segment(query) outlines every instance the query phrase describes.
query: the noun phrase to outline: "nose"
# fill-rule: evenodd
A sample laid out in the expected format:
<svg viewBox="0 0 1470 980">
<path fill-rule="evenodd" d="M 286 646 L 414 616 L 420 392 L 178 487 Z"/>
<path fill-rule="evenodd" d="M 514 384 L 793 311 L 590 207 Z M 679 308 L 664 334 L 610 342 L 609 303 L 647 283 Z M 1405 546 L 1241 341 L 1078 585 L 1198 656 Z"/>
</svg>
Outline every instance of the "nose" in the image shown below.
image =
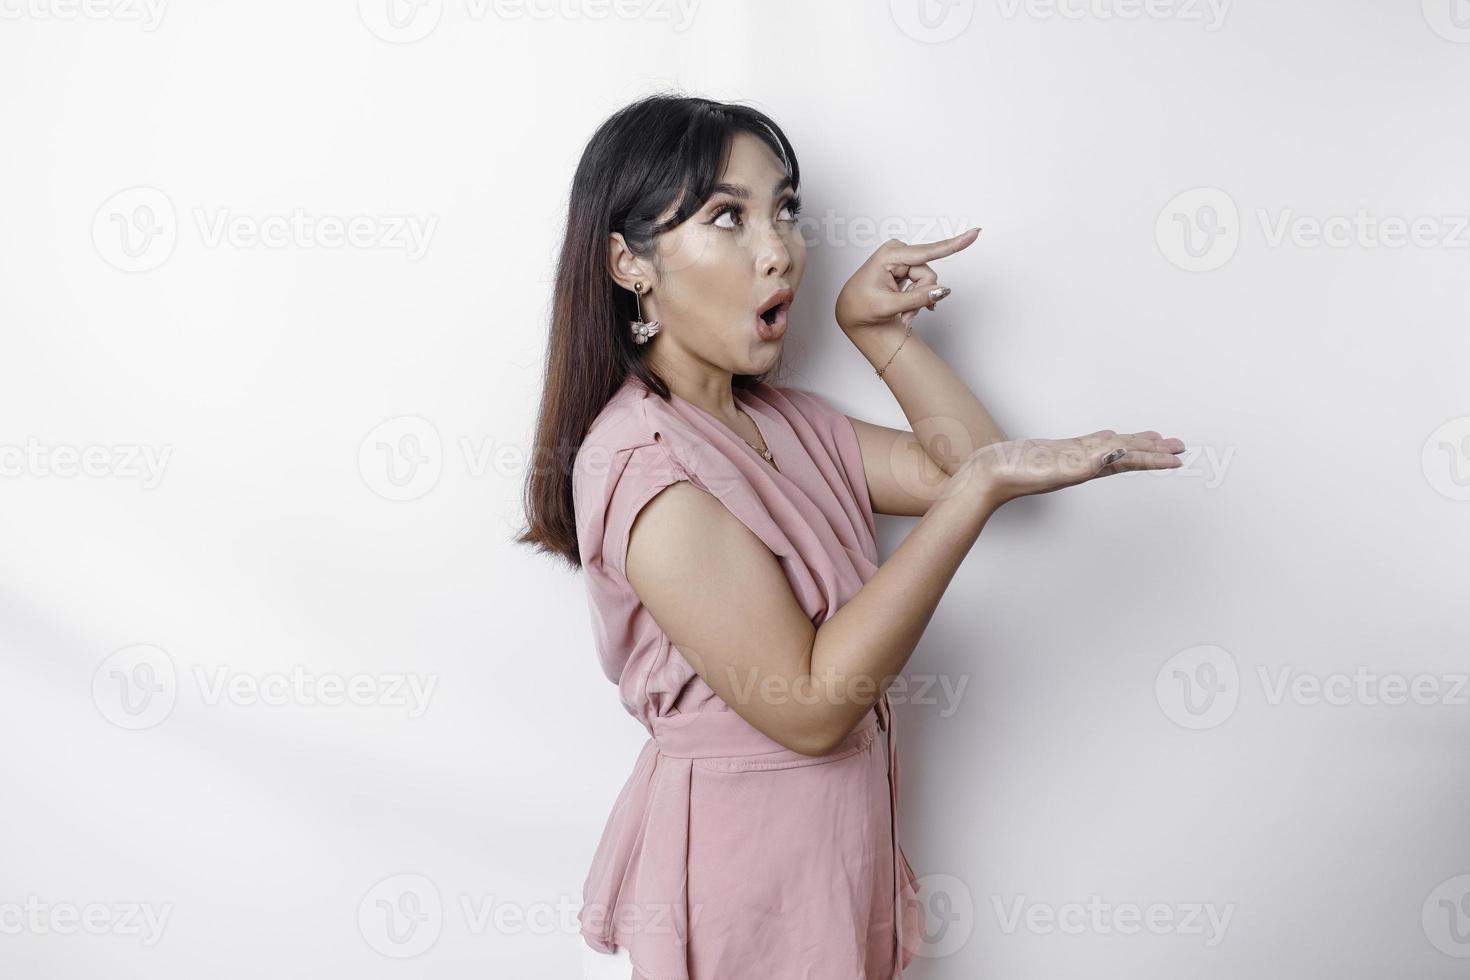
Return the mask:
<svg viewBox="0 0 1470 980">
<path fill-rule="evenodd" d="M 785 275 L 791 267 L 791 252 L 779 228 L 772 224 L 762 226 L 756 246 L 756 253 L 758 269 L 762 275 Z"/>
</svg>

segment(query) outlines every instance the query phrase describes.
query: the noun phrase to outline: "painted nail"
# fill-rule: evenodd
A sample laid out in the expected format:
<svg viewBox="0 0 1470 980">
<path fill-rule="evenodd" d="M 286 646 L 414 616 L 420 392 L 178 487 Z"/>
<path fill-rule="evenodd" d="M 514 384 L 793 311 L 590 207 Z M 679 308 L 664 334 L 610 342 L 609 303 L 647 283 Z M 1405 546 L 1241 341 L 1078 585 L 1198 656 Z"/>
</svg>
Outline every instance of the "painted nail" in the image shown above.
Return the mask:
<svg viewBox="0 0 1470 980">
<path fill-rule="evenodd" d="M 1103 465 L 1109 465 L 1122 458 L 1125 453 L 1124 449 L 1115 449 L 1106 455 L 1103 459 Z"/>
<path fill-rule="evenodd" d="M 928 295 L 930 300 L 936 302 L 946 297 L 951 293 L 951 289 L 947 285 L 930 289 Z"/>
</svg>

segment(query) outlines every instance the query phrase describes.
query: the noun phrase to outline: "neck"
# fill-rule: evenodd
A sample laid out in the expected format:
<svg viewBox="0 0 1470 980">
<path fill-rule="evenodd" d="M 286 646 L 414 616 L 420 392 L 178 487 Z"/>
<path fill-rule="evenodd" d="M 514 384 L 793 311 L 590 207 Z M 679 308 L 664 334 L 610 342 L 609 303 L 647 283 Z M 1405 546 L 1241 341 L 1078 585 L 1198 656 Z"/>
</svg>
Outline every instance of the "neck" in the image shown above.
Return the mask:
<svg viewBox="0 0 1470 980">
<path fill-rule="evenodd" d="M 716 417 L 724 420 L 733 428 L 738 428 L 740 413 L 733 394 L 733 373 L 692 357 L 660 357 L 663 351 L 650 352 L 650 366 L 665 382 L 673 393 Z"/>
</svg>

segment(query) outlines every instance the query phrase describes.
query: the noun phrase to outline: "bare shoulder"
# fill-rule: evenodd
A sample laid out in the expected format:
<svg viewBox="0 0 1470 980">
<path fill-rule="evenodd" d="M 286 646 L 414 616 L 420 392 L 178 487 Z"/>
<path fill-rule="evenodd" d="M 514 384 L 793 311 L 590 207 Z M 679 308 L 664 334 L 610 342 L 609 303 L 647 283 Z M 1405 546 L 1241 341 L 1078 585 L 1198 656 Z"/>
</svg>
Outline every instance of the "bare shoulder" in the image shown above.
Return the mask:
<svg viewBox="0 0 1470 980">
<path fill-rule="evenodd" d="M 749 678 L 768 679 L 794 691 L 808 673 L 816 628 L 798 602 L 779 559 L 760 536 L 717 497 L 685 479 L 660 489 L 643 508 L 632 527 L 627 563 L 628 579 L 642 604 L 682 656 L 719 697 L 750 724 L 784 746 L 812 755 L 826 749 L 829 731 L 826 715 L 786 699 L 771 703 L 750 694 Z"/>
<path fill-rule="evenodd" d="M 725 507 L 715 496 L 686 480 L 680 480 L 659 491 L 642 509 L 633 522 L 630 534 L 627 564 L 629 581 L 637 588 L 686 587 L 691 573 L 716 568 L 725 563 L 746 560 L 763 552 L 773 558 L 763 542 Z"/>
</svg>

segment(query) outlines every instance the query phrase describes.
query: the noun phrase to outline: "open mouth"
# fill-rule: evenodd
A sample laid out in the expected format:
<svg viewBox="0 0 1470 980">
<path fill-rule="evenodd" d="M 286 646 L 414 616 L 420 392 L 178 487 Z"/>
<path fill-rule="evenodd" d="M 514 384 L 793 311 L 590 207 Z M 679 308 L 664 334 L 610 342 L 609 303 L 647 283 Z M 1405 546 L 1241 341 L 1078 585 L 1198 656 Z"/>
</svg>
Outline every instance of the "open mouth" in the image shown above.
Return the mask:
<svg viewBox="0 0 1470 980">
<path fill-rule="evenodd" d="M 787 326 L 787 304 L 782 303 L 761 313 L 756 317 L 757 331 L 763 340 L 770 341 L 778 339 L 784 334 Z"/>
<path fill-rule="evenodd" d="M 790 299 L 778 296 L 779 300 L 767 308 L 758 312 L 755 318 L 755 324 L 758 335 L 765 341 L 778 340 L 786 332 Z"/>
</svg>

